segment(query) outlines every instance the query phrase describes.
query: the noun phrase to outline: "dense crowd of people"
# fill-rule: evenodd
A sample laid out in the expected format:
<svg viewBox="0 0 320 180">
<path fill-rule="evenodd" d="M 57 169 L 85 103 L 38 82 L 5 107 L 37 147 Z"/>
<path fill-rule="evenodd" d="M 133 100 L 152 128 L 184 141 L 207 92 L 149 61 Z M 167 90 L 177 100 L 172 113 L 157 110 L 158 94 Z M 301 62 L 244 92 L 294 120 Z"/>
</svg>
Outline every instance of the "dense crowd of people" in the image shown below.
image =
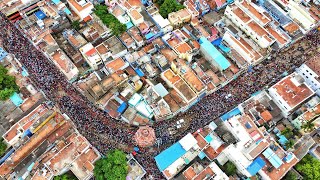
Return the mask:
<svg viewBox="0 0 320 180">
<path fill-rule="evenodd" d="M 134 146 L 133 137 L 137 127 L 131 127 L 124 123 L 113 119 L 105 113 L 98 109 L 75 89 L 66 79 L 62 73 L 52 64 L 48 58 L 27 39 L 1 12 L 0 14 L 1 18 L 0 25 L 0 38 L 5 49 L 19 60 L 28 71 L 33 82 L 43 91 L 45 95 L 70 117 L 78 129 L 100 152 L 104 153 L 111 149 L 119 148 L 127 152 L 132 151 Z M 188 133 L 193 132 L 230 110 L 235 106 L 245 100 L 253 93 L 260 90 L 264 87 L 278 81 L 281 76 L 284 72 L 290 73 L 307 59 L 307 51 L 312 53 L 320 44 L 320 32 L 312 32 L 298 42 L 297 50 L 302 52 L 297 56 L 293 56 L 286 52 L 289 50 L 281 52 L 272 52 L 272 57 L 264 61 L 259 65 L 253 67 L 252 71 L 242 74 L 237 80 L 230 83 L 216 92 L 203 98 L 199 103 L 190 108 L 187 112 L 179 114 L 171 120 L 159 122 L 154 125 L 157 137 L 163 143 L 157 148 L 145 149 L 141 148 L 139 153 L 136 156 L 137 160 L 143 165 L 148 174 L 147 178 L 159 179 L 163 179 L 155 164 L 154 157 L 162 150 Z M 186 131 L 181 132 L 177 135 L 173 136 L 169 134 L 168 128 L 173 127 L 177 120 L 192 115 L 192 120 Z"/>
</svg>

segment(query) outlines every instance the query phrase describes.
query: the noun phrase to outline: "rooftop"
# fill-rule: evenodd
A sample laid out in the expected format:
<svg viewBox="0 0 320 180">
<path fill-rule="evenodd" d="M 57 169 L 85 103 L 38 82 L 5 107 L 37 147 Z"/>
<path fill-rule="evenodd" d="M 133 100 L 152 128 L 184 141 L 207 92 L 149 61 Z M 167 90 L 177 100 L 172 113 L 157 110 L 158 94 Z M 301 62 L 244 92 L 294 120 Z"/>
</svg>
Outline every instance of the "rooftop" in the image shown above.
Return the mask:
<svg viewBox="0 0 320 180">
<path fill-rule="evenodd" d="M 168 58 L 168 61 L 172 62 L 177 58 L 178 58 L 177 54 L 175 52 L 168 48 L 164 48 L 159 51 L 166 57 L 167 60 Z"/>
<path fill-rule="evenodd" d="M 121 58 L 117 58 L 117 59 L 111 61 L 107 64 L 106 65 L 107 69 L 112 72 L 115 72 L 123 68 L 124 68 L 125 64 L 126 65 L 125 61 Z"/>
<path fill-rule="evenodd" d="M 67 0 L 67 2 L 80 12 L 88 8 L 93 8 L 93 6 L 91 2 L 86 0 Z"/>
<path fill-rule="evenodd" d="M 96 49 L 100 55 L 103 55 L 107 53 L 108 52 L 108 48 L 106 47 L 104 43 L 99 44 L 97 47 L 96 45 Z"/>
<path fill-rule="evenodd" d="M 264 14 L 260 12 L 250 3 L 245 0 L 243 0 L 241 3 L 241 5 L 247 9 L 252 15 L 264 24 L 266 24 L 272 20 L 270 19 Z"/>
<path fill-rule="evenodd" d="M 129 36 L 128 32 L 124 32 L 120 37 L 120 38 L 128 48 L 130 46 L 134 43 L 134 41 L 130 35 Z"/>
<path fill-rule="evenodd" d="M 245 23 L 249 22 L 251 19 L 245 12 L 238 7 L 236 7 L 233 9 L 233 13 L 237 15 L 235 16 L 239 16 L 237 17 L 239 18 Z"/>
<path fill-rule="evenodd" d="M 199 41 L 200 41 L 200 46 L 204 48 L 205 50 L 211 57 L 220 67 L 223 70 L 225 70 L 231 66 L 230 62 L 210 43 L 205 37 L 201 37 Z"/>
<path fill-rule="evenodd" d="M 182 42 L 184 43 L 181 43 L 176 46 L 175 47 L 176 50 L 180 53 L 181 53 L 181 54 L 190 52 L 192 49 L 186 42 Z"/>
<path fill-rule="evenodd" d="M 131 17 L 135 19 L 136 20 L 138 20 L 144 17 L 135 9 L 133 9 L 129 12 L 131 16 Z"/>
<path fill-rule="evenodd" d="M 287 43 L 288 41 L 289 40 L 285 38 L 284 35 L 279 32 L 275 29 L 270 26 L 266 26 L 266 29 L 277 41 L 278 42 L 283 45 Z"/>
<path fill-rule="evenodd" d="M 297 74 L 295 73 L 292 74 L 284 78 L 272 87 L 283 100 L 292 108 L 296 107 L 298 105 L 308 98 L 314 94 L 314 93 L 304 82 L 300 82 L 304 80 Z"/>
<path fill-rule="evenodd" d="M 224 36 L 225 42 L 226 40 L 228 44 L 229 40 L 231 45 L 233 41 L 240 49 L 241 48 L 247 55 L 251 56 L 249 61 L 256 61 L 262 58 L 262 55 L 258 53 L 258 52 L 253 49 L 253 47 L 248 44 L 243 38 L 239 37 L 238 39 L 236 38 L 228 32 L 226 32 Z M 246 59 L 247 61 L 249 60 L 247 59 Z M 233 47 L 232 45 L 231 48 Z"/>
<path fill-rule="evenodd" d="M 282 27 L 288 32 L 288 33 L 292 35 L 299 30 L 299 26 L 294 22 L 290 22 L 292 23 L 289 23 Z"/>
<path fill-rule="evenodd" d="M 282 165 L 281 164 L 279 168 L 274 168 L 270 170 L 270 166 L 271 168 L 273 166 L 268 159 L 261 155 L 258 157 L 260 157 L 266 162 L 266 166 L 263 167 L 262 170 L 270 179 L 275 180 L 279 180 L 295 165 L 299 160 L 294 156 L 293 156 L 291 161 L 289 162 L 283 162 Z M 277 151 L 272 151 L 275 153 L 274 155 L 278 156 L 280 159 L 281 160 L 286 157 L 286 154 L 284 150 L 280 148 L 279 147 Z"/>
<path fill-rule="evenodd" d="M 75 69 L 75 67 L 69 58 L 68 58 L 60 49 L 56 51 L 51 55 L 53 60 L 53 61 L 57 63 L 60 69 L 67 73 L 69 73 L 74 67 Z"/>
<path fill-rule="evenodd" d="M 25 131 L 31 127 L 33 123 L 37 120 L 42 116 L 48 112 L 48 109 L 44 106 L 46 105 L 41 104 L 33 110 L 28 114 L 21 119 L 13 126 L 11 128 L 7 133 L 3 135 L 3 137 L 6 141 L 10 142 L 17 134 L 18 136 L 18 129 L 22 129 Z"/>
<path fill-rule="evenodd" d="M 60 124 L 59 124 L 62 119 L 58 116 L 60 115 L 57 115 L 53 116 L 53 119 L 49 119 L 49 122 L 46 123 L 42 126 L 40 131 L 35 132 L 33 136 L 21 147 L 16 150 L 14 154 L 11 155 L 10 162 L 7 161 L 0 166 L 0 176 L 4 176 L 11 172 L 13 169 L 15 167 L 45 140 Z"/>
<path fill-rule="evenodd" d="M 121 16 L 126 12 L 118 5 L 117 5 L 113 8 L 112 13 L 115 17 Z"/>
<path fill-rule="evenodd" d="M 267 35 L 269 35 L 267 31 L 254 21 L 250 21 L 252 22 L 248 23 L 248 26 L 255 32 L 260 36 L 265 38 L 268 42 L 270 42 L 273 40 Z"/>
</svg>

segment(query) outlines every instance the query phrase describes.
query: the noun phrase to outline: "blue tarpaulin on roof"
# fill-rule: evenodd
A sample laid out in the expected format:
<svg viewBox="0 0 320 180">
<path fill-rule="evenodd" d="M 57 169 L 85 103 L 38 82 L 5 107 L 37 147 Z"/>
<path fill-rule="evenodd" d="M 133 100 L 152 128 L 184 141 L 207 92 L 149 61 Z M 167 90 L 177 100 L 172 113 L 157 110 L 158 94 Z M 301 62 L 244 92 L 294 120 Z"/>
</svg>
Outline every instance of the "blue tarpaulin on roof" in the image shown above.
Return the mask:
<svg viewBox="0 0 320 180">
<path fill-rule="evenodd" d="M 34 134 L 29 130 L 31 129 L 27 129 L 23 134 L 22 136 L 23 138 L 27 136 L 30 137 Z"/>
<path fill-rule="evenodd" d="M 284 135 L 280 135 L 279 138 L 279 142 L 281 145 L 285 145 L 286 142 L 288 142 L 288 140 Z"/>
<path fill-rule="evenodd" d="M 247 168 L 247 171 L 253 176 L 266 165 L 266 162 L 260 157 L 256 158 Z"/>
<path fill-rule="evenodd" d="M 17 95 L 16 91 L 10 98 L 10 99 L 15 106 L 18 107 L 23 103 L 23 101 L 19 95 L 18 93 Z"/>
<path fill-rule="evenodd" d="M 225 121 L 236 115 L 240 114 L 242 112 L 237 108 L 236 108 L 231 111 L 227 113 L 220 117 L 223 121 Z"/>
<path fill-rule="evenodd" d="M 226 45 L 220 44 L 219 43 L 219 48 L 226 53 L 228 53 L 232 50 L 230 48 L 225 46 Z"/>
<path fill-rule="evenodd" d="M 205 139 L 209 144 L 213 139 L 214 138 L 210 135 L 212 134 L 210 134 L 206 136 Z"/>
<path fill-rule="evenodd" d="M 246 122 L 245 125 L 246 128 L 248 129 L 252 128 L 251 124 L 248 122 Z"/>
<path fill-rule="evenodd" d="M 144 75 L 144 74 L 140 69 L 136 69 L 135 71 L 139 77 L 143 77 Z"/>
<path fill-rule="evenodd" d="M 64 12 L 68 15 L 71 15 L 71 11 L 67 8 L 64 8 Z"/>
<path fill-rule="evenodd" d="M 217 38 L 219 39 L 216 39 L 210 43 L 213 45 L 218 46 L 221 44 L 222 38 Z"/>
<path fill-rule="evenodd" d="M 30 171 L 34 168 L 33 167 L 35 164 L 33 161 L 27 169 L 29 171 Z"/>
<path fill-rule="evenodd" d="M 52 0 L 53 3 L 57 5 L 58 4 L 60 3 L 60 0 Z"/>
<path fill-rule="evenodd" d="M 133 27 L 133 24 L 130 22 L 126 23 L 126 25 L 127 29 L 131 29 L 129 28 Z"/>
<path fill-rule="evenodd" d="M 292 153 L 290 153 L 285 157 L 282 159 L 286 162 L 290 162 L 291 161 L 293 157 Z"/>
<path fill-rule="evenodd" d="M 1 48 L 0 49 L 0 61 L 5 58 L 8 54 L 6 51 Z"/>
<path fill-rule="evenodd" d="M 202 151 L 198 154 L 198 156 L 200 159 L 204 159 L 205 156 L 206 158 L 206 154 Z"/>
<path fill-rule="evenodd" d="M 201 37 L 199 40 L 200 46 L 202 47 L 202 51 L 204 51 L 207 55 L 211 57 L 210 60 L 211 61 L 212 61 L 219 66 L 221 70 L 225 70 L 231 66 L 230 62 L 221 54 L 221 52 L 216 49 L 205 37 Z"/>
<path fill-rule="evenodd" d="M 274 167 L 278 169 L 283 163 L 281 159 L 279 158 L 277 154 L 273 153 L 275 152 L 273 151 L 269 148 L 267 148 L 262 154 L 264 155 L 267 160 L 268 158 L 268 160 Z"/>
<path fill-rule="evenodd" d="M 150 33 L 146 34 L 145 37 L 147 40 L 151 39 L 154 35 L 151 31 Z"/>
<path fill-rule="evenodd" d="M 7 152 L 0 160 L 0 165 L 4 162 L 5 162 L 8 157 L 16 150 L 12 148 L 9 152 L 8 150 L 8 154 Z"/>
<path fill-rule="evenodd" d="M 37 10 L 39 11 L 35 12 L 36 17 L 41 20 L 45 19 L 46 17 L 46 16 L 41 10 Z"/>
<path fill-rule="evenodd" d="M 168 167 L 174 162 L 181 157 L 187 152 L 181 145 L 179 142 L 177 142 L 165 150 L 163 151 L 155 157 L 155 160 L 158 167 L 160 171 L 163 171 Z"/>
<path fill-rule="evenodd" d="M 127 107 L 127 106 L 126 102 L 123 102 L 119 107 L 117 110 L 117 112 L 122 113 L 124 112 Z"/>
</svg>

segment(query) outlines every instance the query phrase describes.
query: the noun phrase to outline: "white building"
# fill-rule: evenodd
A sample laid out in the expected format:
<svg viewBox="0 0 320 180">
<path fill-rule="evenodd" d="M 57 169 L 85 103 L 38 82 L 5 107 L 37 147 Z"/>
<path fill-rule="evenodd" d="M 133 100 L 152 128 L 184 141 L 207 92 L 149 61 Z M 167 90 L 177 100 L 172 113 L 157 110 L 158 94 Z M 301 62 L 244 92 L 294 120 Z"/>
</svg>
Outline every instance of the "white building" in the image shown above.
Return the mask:
<svg viewBox="0 0 320 180">
<path fill-rule="evenodd" d="M 246 9 L 239 5 L 233 4 L 228 6 L 227 7 L 225 11 L 225 16 L 229 19 L 239 28 L 249 36 L 250 36 L 252 40 L 256 42 L 261 48 L 267 48 L 272 45 L 275 41 L 275 39 L 268 33 L 266 29 L 254 20 L 255 19 L 261 19 L 257 22 L 265 23 L 266 24 L 270 21 L 264 17 L 257 16 L 262 14 L 259 13 L 255 14 L 252 11 L 251 13 L 248 9 L 248 14 L 243 10 L 241 9 Z M 250 17 L 255 17 L 257 18 L 252 18 Z"/>
<path fill-rule="evenodd" d="M 314 95 L 314 91 L 307 85 L 303 78 L 296 72 L 284 78 L 280 81 L 268 89 L 269 93 L 272 97 L 281 110 L 284 116 L 286 117 L 292 113 L 297 107 L 312 96 Z"/>
<path fill-rule="evenodd" d="M 315 20 L 307 10 L 307 9 L 300 4 L 292 0 L 289 0 L 287 7 L 288 8 L 289 16 L 293 19 L 297 20 L 299 23 L 299 24 L 303 29 L 305 34 L 307 32 L 316 26 L 317 21 Z"/>
<path fill-rule="evenodd" d="M 50 56 L 50 57 L 53 62 L 63 73 L 69 81 L 74 79 L 77 78 L 78 74 L 79 74 L 79 70 L 78 69 L 68 57 L 61 49 L 57 49 L 57 50 L 51 53 Z"/>
<path fill-rule="evenodd" d="M 137 9 L 133 8 L 132 8 L 128 11 L 127 12 L 133 24 L 137 26 L 138 25 L 143 22 L 144 22 L 144 18 L 143 17 Z"/>
<path fill-rule="evenodd" d="M 238 38 L 234 37 L 231 33 L 227 31 L 224 35 L 223 38 L 224 41 L 239 54 L 240 54 L 242 58 L 243 58 L 250 64 L 254 64 L 259 61 L 262 60 L 263 56 L 258 52 L 253 49 L 244 39 L 240 37 Z"/>
<path fill-rule="evenodd" d="M 163 32 L 163 33 L 167 33 L 173 30 L 173 26 L 171 26 L 169 20 L 165 18 L 162 17 L 159 12 L 157 7 L 153 5 L 154 6 L 149 6 L 147 9 L 147 11 L 157 25 Z"/>
<path fill-rule="evenodd" d="M 67 0 L 68 3 L 70 8 L 79 16 L 81 20 L 82 20 L 87 17 L 91 14 L 94 7 L 92 3 L 90 1 L 86 0 Z"/>
<path fill-rule="evenodd" d="M 314 57 L 314 58 L 301 65 L 297 70 L 297 73 L 302 76 L 308 85 L 320 96 L 320 61 L 319 57 Z"/>
<path fill-rule="evenodd" d="M 103 63 L 102 59 L 95 48 L 93 46 L 91 43 L 88 43 L 79 49 L 81 53 L 85 59 L 86 61 L 92 69 L 97 70 L 99 65 Z"/>
<path fill-rule="evenodd" d="M 173 179 L 174 176 L 178 173 L 190 162 L 195 158 L 196 158 L 200 151 L 201 150 L 197 143 L 197 141 L 191 133 L 189 133 L 181 139 L 179 141 L 160 153 L 155 158 L 156 163 L 160 171 L 162 172 L 166 179 Z"/>
</svg>

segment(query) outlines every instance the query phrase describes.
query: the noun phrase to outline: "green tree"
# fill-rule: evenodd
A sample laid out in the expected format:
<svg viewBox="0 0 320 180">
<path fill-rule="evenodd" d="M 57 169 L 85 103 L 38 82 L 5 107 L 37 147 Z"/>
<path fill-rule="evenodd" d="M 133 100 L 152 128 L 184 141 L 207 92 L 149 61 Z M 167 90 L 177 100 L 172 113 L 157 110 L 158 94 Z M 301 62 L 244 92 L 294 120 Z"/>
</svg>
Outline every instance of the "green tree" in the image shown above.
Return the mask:
<svg viewBox="0 0 320 180">
<path fill-rule="evenodd" d="M 80 28 L 80 22 L 76 20 L 77 21 L 73 21 L 71 26 L 73 26 L 71 27 L 77 30 L 81 29 Z"/>
<path fill-rule="evenodd" d="M 114 35 L 118 36 L 122 34 L 122 33 L 126 31 L 126 25 L 121 23 L 115 16 L 107 12 L 107 6 L 103 5 L 96 5 L 95 8 L 94 12 L 107 27 L 111 29 Z"/>
<path fill-rule="evenodd" d="M 320 179 L 320 161 L 312 156 L 308 154 L 296 165 L 296 169 L 300 172 L 303 177 L 304 180 L 313 180 Z"/>
<path fill-rule="evenodd" d="M 77 180 L 77 179 L 74 175 L 66 174 L 67 173 L 57 176 L 54 177 L 54 180 Z"/>
<path fill-rule="evenodd" d="M 94 168 L 94 175 L 97 180 L 125 180 L 128 173 L 128 167 L 127 163 L 126 154 L 123 152 L 119 150 L 112 150 L 114 151 L 110 151 L 107 153 L 107 157 L 101 159 L 96 162 Z"/>
<path fill-rule="evenodd" d="M 3 143 L 3 139 L 1 139 L 0 142 L 0 157 L 5 154 L 7 147 L 7 145 L 4 141 Z"/>
<path fill-rule="evenodd" d="M 295 173 L 291 171 L 289 171 L 285 176 L 283 179 L 286 180 L 297 180 L 297 177 Z"/>
<path fill-rule="evenodd" d="M 15 92 L 19 90 L 19 88 L 16 83 L 15 81 L 15 77 L 7 74 L 8 70 L 4 67 L 1 64 L 0 67 L 0 100 L 6 100 Z"/>
<path fill-rule="evenodd" d="M 161 6 L 164 2 L 164 0 L 157 0 L 156 3 Z"/>
<path fill-rule="evenodd" d="M 165 18 L 169 17 L 168 16 L 171 12 L 175 12 L 180 10 L 186 7 L 184 7 L 184 6 L 179 3 L 175 0 L 164 0 L 163 4 L 160 6 L 159 13 Z"/>
<path fill-rule="evenodd" d="M 313 125 L 315 124 L 310 121 L 308 121 L 308 122 L 302 125 L 302 129 L 306 132 L 312 131 L 313 130 L 315 125 Z"/>
<path fill-rule="evenodd" d="M 288 139 L 290 139 L 293 135 L 293 130 L 290 128 L 286 128 L 280 133 L 283 135 Z"/>
<path fill-rule="evenodd" d="M 288 140 L 285 144 L 286 149 L 289 149 L 293 147 L 295 143 L 294 140 L 290 139 L 291 140 Z"/>
<path fill-rule="evenodd" d="M 231 176 L 235 174 L 236 174 L 237 170 L 236 166 L 231 162 L 229 160 L 227 163 L 222 166 L 222 168 L 226 175 Z"/>
</svg>

